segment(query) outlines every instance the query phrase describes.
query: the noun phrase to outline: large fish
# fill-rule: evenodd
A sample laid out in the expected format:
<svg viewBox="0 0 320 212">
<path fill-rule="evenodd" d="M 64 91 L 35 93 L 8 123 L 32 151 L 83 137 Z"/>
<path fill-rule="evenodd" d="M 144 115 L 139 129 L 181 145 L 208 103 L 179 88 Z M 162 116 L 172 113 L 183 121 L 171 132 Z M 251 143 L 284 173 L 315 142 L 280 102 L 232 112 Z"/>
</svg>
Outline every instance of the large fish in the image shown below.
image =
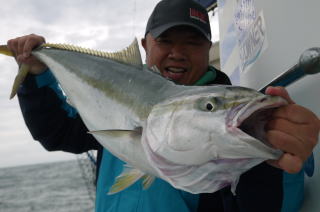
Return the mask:
<svg viewBox="0 0 320 212">
<path fill-rule="evenodd" d="M 268 96 L 248 88 L 231 86 L 188 86 L 178 85 L 142 65 L 137 40 L 131 46 L 121 52 L 110 54 L 67 46 L 59 46 L 46 44 L 31 53 L 46 64 L 57 79 L 72 105 L 76 108 L 90 132 L 102 145 L 116 156 L 128 164 L 111 189 L 110 193 L 119 192 L 137 181 L 141 179 L 145 188 L 151 185 L 154 177 L 159 177 L 168 182 L 175 187 L 193 193 L 213 192 L 231 184 L 234 192 L 240 175 L 254 166 L 268 159 L 278 159 L 282 152 L 271 147 L 266 140 L 264 127 L 269 118 L 269 114 L 274 108 L 288 104 L 285 100 L 279 97 Z M 5 46 L 0 46 L 0 52 L 10 55 Z"/>
</svg>

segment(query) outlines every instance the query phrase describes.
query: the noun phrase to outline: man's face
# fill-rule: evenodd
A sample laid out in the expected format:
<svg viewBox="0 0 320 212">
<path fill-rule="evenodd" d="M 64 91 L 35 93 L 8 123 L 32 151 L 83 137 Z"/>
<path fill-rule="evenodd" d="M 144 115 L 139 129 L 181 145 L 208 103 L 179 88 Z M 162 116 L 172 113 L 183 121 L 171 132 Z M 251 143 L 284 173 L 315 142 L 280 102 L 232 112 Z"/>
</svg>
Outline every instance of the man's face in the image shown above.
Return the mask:
<svg viewBox="0 0 320 212">
<path fill-rule="evenodd" d="M 142 38 L 142 44 L 146 52 L 146 62 L 149 68 L 156 65 L 163 76 L 170 79 L 179 84 L 191 85 L 197 81 L 207 70 L 209 58 L 209 51 L 211 44 L 201 33 L 191 27 L 183 26 L 177 26 L 169 29 L 156 38 L 153 38 L 149 32 L 144 40 Z"/>
</svg>

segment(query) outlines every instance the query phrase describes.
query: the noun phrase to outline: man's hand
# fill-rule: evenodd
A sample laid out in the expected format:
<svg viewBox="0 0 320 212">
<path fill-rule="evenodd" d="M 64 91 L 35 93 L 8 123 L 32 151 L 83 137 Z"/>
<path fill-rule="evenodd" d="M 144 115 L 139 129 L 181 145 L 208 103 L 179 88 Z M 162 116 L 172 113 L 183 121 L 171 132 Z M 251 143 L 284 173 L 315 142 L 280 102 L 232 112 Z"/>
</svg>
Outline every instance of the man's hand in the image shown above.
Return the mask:
<svg viewBox="0 0 320 212">
<path fill-rule="evenodd" d="M 29 65 L 29 72 L 32 74 L 39 74 L 46 70 L 47 66 L 31 55 L 31 51 L 35 48 L 44 43 L 45 43 L 45 41 L 44 37 L 33 34 L 28 35 L 20 37 L 14 39 L 8 40 L 7 44 L 8 48 L 12 51 L 16 59 L 16 60 L 19 65 L 23 63 Z"/>
<path fill-rule="evenodd" d="M 320 127 L 320 121 L 316 115 L 307 109 L 294 103 L 289 96 L 288 92 L 283 87 L 268 87 L 265 94 L 276 96 L 280 96 L 287 100 L 290 103 L 286 106 L 278 108 L 273 114 L 272 119 L 266 126 L 268 140 L 274 147 L 283 151 L 284 153 L 280 159 L 275 161 L 271 160 L 267 161 L 274 166 L 280 168 L 289 173 L 298 173 L 302 168 L 304 163 L 311 154 L 313 149 L 318 142 Z"/>
</svg>

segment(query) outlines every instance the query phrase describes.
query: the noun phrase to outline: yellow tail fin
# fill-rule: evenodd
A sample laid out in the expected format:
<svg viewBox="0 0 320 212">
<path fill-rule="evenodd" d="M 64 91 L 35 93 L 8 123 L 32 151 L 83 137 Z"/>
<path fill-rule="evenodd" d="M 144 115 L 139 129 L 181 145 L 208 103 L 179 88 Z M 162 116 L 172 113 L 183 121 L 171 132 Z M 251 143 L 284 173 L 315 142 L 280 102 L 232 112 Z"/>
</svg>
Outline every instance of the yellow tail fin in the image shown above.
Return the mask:
<svg viewBox="0 0 320 212">
<path fill-rule="evenodd" d="M 14 56 L 12 52 L 7 48 L 7 45 L 0 45 L 0 54 L 3 54 L 9 56 Z"/>
<path fill-rule="evenodd" d="M 10 99 L 12 99 L 16 94 L 20 86 L 23 82 L 28 73 L 29 69 L 29 66 L 24 64 L 22 64 L 19 69 L 19 71 L 15 78 L 14 83 L 12 87 L 11 93 L 10 95 Z"/>
<path fill-rule="evenodd" d="M 19 71 L 16 77 L 15 78 L 14 82 L 10 96 L 10 100 L 11 99 L 15 96 L 20 85 L 21 85 L 25 78 L 28 72 L 29 68 L 27 65 L 23 64 L 20 67 Z M 0 54 L 3 54 L 9 56 L 14 56 L 12 52 L 7 48 L 7 45 L 0 45 Z"/>
</svg>

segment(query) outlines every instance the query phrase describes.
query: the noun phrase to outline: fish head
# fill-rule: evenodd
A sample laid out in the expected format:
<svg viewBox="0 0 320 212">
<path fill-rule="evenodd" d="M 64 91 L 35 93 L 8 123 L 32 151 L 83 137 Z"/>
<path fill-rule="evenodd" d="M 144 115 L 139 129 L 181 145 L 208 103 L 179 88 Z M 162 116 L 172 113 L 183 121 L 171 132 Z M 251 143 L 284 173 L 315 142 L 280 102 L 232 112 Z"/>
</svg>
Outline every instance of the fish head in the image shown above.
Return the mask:
<svg viewBox="0 0 320 212">
<path fill-rule="evenodd" d="M 281 152 L 271 147 L 267 142 L 265 134 L 265 126 L 268 121 L 273 109 L 288 104 L 282 97 L 265 95 L 252 89 L 232 86 L 200 86 L 200 87 L 188 90 L 154 106 L 148 118 L 144 134 L 145 141 L 147 142 L 153 152 L 172 162 L 180 164 L 195 165 L 205 163 L 212 160 L 227 159 L 261 158 L 270 159 L 274 159 L 279 157 Z"/>
</svg>

